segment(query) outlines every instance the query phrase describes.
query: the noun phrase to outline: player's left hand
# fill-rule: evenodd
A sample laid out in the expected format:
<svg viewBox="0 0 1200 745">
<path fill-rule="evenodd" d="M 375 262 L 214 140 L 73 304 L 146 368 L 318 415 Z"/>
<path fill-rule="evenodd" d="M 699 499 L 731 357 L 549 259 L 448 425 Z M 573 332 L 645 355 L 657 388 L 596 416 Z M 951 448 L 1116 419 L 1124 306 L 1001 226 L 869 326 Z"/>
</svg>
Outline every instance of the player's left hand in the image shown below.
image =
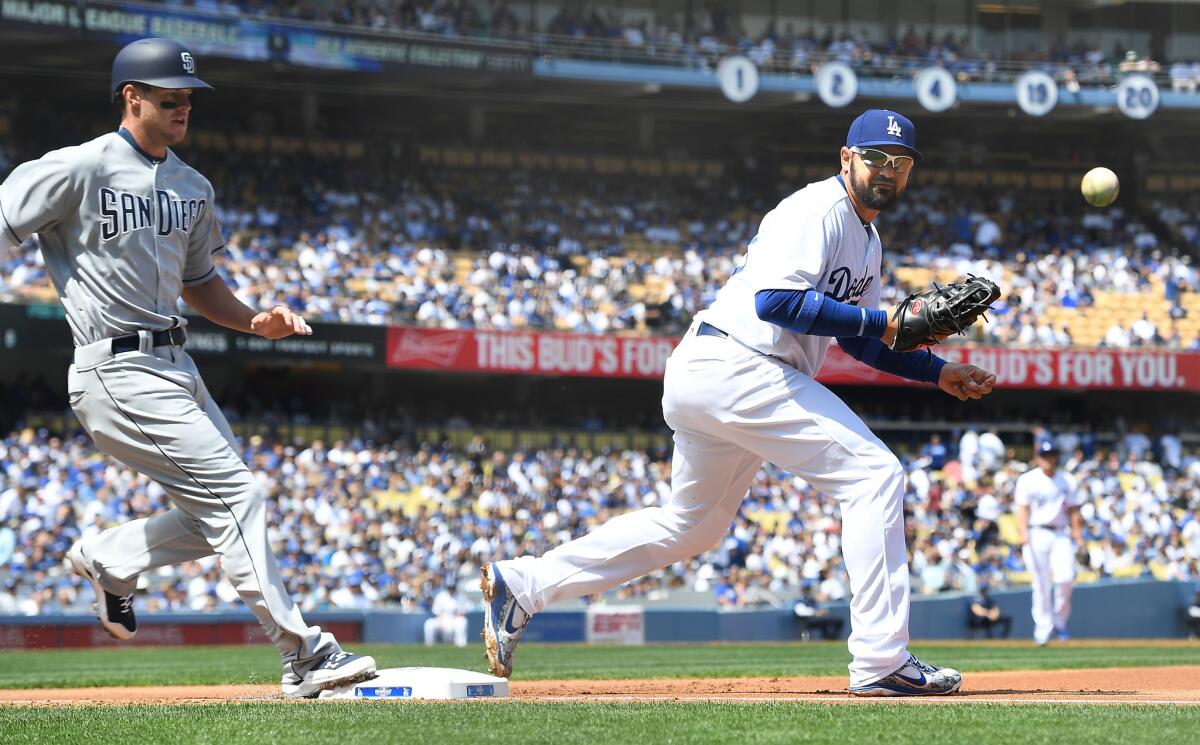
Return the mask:
<svg viewBox="0 0 1200 745">
<path fill-rule="evenodd" d="M 268 311 L 259 313 L 251 320 L 251 332 L 257 335 L 272 340 L 280 339 L 294 334 L 311 335 L 312 330 L 303 318 L 284 306 L 278 305 Z"/>
<path fill-rule="evenodd" d="M 996 379 L 996 375 L 970 364 L 948 362 L 942 368 L 938 383 L 939 388 L 951 395 L 963 401 L 970 399 L 979 399 L 992 392 Z"/>
</svg>

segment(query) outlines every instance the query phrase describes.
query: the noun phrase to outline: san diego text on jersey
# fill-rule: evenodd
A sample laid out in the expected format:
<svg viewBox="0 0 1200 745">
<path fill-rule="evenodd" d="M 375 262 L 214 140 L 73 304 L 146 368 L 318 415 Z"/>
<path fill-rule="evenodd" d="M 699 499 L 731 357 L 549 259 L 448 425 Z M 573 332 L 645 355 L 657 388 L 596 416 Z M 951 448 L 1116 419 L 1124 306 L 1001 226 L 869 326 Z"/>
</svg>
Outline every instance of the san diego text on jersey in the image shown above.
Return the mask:
<svg viewBox="0 0 1200 745">
<path fill-rule="evenodd" d="M 123 191 L 119 192 L 107 187 L 98 187 L 101 219 L 102 239 L 108 241 L 136 230 L 154 228 L 158 236 L 166 236 L 177 229 L 187 234 L 195 222 L 201 218 L 207 206 L 207 199 L 180 199 L 163 190 L 156 190 L 153 197 Z"/>
</svg>

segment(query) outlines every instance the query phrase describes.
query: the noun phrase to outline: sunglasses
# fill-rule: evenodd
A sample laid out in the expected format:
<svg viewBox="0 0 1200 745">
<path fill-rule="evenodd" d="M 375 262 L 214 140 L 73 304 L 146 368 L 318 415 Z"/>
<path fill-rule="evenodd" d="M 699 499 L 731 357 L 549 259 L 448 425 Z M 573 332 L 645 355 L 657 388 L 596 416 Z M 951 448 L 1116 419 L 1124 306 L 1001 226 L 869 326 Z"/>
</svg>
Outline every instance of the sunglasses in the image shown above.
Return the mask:
<svg viewBox="0 0 1200 745">
<path fill-rule="evenodd" d="M 915 157 L 907 155 L 892 155 L 881 150 L 868 148 L 864 149 L 856 147 L 849 147 L 850 151 L 859 155 L 863 163 L 872 168 L 882 168 L 891 166 L 896 173 L 908 173 L 915 164 Z"/>
</svg>

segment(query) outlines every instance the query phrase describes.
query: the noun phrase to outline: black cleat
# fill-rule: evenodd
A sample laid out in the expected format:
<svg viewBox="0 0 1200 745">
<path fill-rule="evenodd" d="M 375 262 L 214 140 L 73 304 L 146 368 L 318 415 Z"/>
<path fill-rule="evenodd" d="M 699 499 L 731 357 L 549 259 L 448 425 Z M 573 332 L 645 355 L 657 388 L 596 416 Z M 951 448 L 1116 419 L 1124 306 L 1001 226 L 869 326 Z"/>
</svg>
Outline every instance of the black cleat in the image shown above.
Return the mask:
<svg viewBox="0 0 1200 745">
<path fill-rule="evenodd" d="M 73 544 L 67 554 L 67 559 L 74 572 L 91 583 L 96 594 L 97 601 L 93 606 L 93 611 L 100 621 L 103 628 L 115 639 L 126 640 L 133 638 L 137 631 L 137 622 L 132 606 L 134 597 L 132 593 L 122 596 L 108 592 L 101 585 L 92 564 L 84 556 L 81 539 Z"/>
<path fill-rule="evenodd" d="M 374 677 L 376 672 L 376 663 L 372 657 L 344 651 L 340 651 L 328 655 L 301 677 L 293 673 L 285 674 L 282 683 L 282 692 L 286 698 L 316 698 L 322 690 L 358 682 Z"/>
</svg>

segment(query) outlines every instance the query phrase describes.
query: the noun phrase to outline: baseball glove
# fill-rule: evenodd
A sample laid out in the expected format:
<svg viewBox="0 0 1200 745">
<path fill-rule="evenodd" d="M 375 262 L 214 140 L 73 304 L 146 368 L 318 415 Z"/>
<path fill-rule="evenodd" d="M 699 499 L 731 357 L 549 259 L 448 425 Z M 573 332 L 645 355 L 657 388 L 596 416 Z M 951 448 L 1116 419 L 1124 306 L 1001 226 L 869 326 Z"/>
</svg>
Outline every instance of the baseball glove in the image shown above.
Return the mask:
<svg viewBox="0 0 1200 745">
<path fill-rule="evenodd" d="M 953 283 L 943 287 L 936 285 L 931 289 L 911 294 L 900 303 L 892 318 L 897 322 L 898 330 L 891 349 L 898 352 L 904 352 L 939 343 L 941 337 L 964 332 L 990 308 L 990 304 L 1000 296 L 1000 290 L 995 283 L 985 278 L 969 275 L 965 281 Z"/>
</svg>

